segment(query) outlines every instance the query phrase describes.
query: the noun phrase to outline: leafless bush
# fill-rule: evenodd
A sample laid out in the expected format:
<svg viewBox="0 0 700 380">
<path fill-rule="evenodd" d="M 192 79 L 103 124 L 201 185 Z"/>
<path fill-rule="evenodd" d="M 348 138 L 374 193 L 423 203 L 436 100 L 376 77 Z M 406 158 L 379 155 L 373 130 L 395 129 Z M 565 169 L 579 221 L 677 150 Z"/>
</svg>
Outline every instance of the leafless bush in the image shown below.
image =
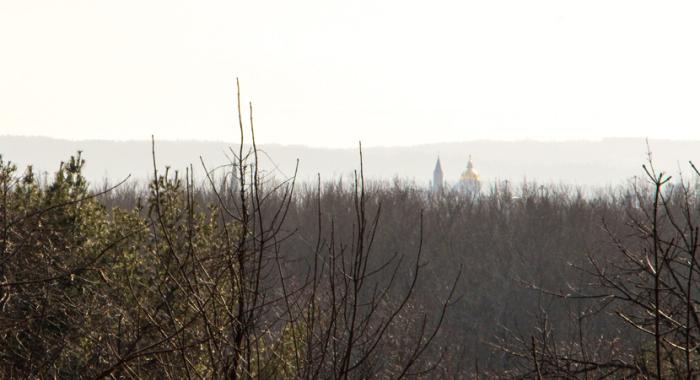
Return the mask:
<svg viewBox="0 0 700 380">
<path fill-rule="evenodd" d="M 566 292 L 537 289 L 580 305 L 586 303 L 573 317 L 576 334 L 568 340 L 549 326 L 546 312 L 540 314 L 541 325 L 532 336 L 512 334 L 497 345 L 520 363 L 516 375 L 526 377 L 599 377 L 692 378 L 697 377 L 700 360 L 697 350 L 700 336 L 700 324 L 697 313 L 699 277 L 697 260 L 699 219 L 696 195 L 692 186 L 683 180 L 673 185 L 670 176 L 655 169 L 650 156 L 644 168 L 647 184 L 635 183 L 626 216 L 626 232 L 615 230 L 606 222 L 603 227 L 618 252 L 616 256 L 601 256 L 589 255 L 587 265 L 578 267 L 590 281 L 571 288 Z M 605 321 L 608 327 L 603 334 L 590 328 L 597 321 Z M 692 168 L 698 175 L 696 167 L 690 162 Z"/>
</svg>

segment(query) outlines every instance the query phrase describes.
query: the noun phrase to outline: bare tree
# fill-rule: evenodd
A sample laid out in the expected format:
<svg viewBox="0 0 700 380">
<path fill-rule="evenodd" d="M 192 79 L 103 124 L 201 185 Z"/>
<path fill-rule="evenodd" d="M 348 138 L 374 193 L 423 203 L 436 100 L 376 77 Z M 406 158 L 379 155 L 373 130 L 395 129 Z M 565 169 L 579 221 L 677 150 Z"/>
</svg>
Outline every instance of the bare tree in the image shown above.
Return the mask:
<svg viewBox="0 0 700 380">
<path fill-rule="evenodd" d="M 698 375 L 700 360 L 697 349 L 700 342 L 700 322 L 696 308 L 698 301 L 698 229 L 700 225 L 696 198 L 691 186 L 684 181 L 672 184 L 671 176 L 656 170 L 649 155 L 648 163 L 643 166 L 648 185 L 634 185 L 635 203 L 627 211 L 627 234 L 615 232 L 605 220 L 603 226 L 619 255 L 612 257 L 588 256 L 588 266 L 579 267 L 592 281 L 587 286 L 572 288 L 566 293 L 533 287 L 539 291 L 577 303 L 588 301 L 586 309 L 577 311 L 574 317 L 579 339 L 564 339 L 548 325 L 546 313 L 541 314 L 541 325 L 530 340 L 514 334 L 498 343 L 498 348 L 521 360 L 520 376 L 560 376 L 564 377 L 639 376 L 647 378 L 693 378 Z M 620 330 L 608 329 L 609 335 L 596 335 L 587 330 L 586 320 L 601 319 L 614 326 L 616 322 L 610 320 L 608 316 L 616 316 Z M 696 167 L 691 162 L 690 167 L 698 174 Z"/>
</svg>

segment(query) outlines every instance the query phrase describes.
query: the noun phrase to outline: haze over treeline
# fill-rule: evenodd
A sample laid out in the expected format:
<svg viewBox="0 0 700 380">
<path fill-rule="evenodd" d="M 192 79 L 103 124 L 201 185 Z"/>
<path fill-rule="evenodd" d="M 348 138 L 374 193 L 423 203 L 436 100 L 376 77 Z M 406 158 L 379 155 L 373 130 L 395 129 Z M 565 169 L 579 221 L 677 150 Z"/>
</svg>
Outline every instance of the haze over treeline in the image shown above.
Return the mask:
<svg viewBox="0 0 700 380">
<path fill-rule="evenodd" d="M 618 185 L 639 174 L 640 164 L 646 158 L 647 144 L 642 138 L 613 138 L 594 141 L 471 141 L 421 145 L 406 147 L 363 147 L 366 176 L 371 179 L 389 179 L 397 177 L 414 181 L 421 186 L 429 183 L 436 158 L 440 156 L 447 182 L 455 182 L 465 167 L 470 154 L 473 158 L 475 166 L 487 184 L 496 180 L 551 182 L 588 186 Z M 39 171 L 53 172 L 60 161 L 81 149 L 88 160 L 85 170 L 86 178 L 93 184 L 100 184 L 106 179 L 113 182 L 130 175 L 137 180 L 147 179 L 152 171 L 142 163 L 151 161 L 151 141 L 64 140 L 41 137 L 0 136 L 0 146 L 5 157 L 22 167 L 30 163 Z M 276 177 L 284 178 L 293 175 L 295 162 L 299 159 L 299 180 L 304 181 L 315 180 L 317 173 L 325 180 L 349 177 L 358 164 L 358 150 L 317 148 L 295 145 L 266 144 L 260 147 L 264 154 L 260 160 L 264 170 L 274 171 Z M 192 163 L 197 171 L 201 168 L 200 155 L 210 168 L 228 162 L 229 148 L 238 145 L 230 142 L 192 141 L 161 141 L 156 138 L 157 163 L 181 170 Z M 699 161 L 700 141 L 649 140 L 657 166 L 675 174 L 689 160 Z"/>
<path fill-rule="evenodd" d="M 91 191 L 82 174 L 85 162 L 81 155 L 64 159 L 43 185 L 32 172 L 0 160 L 0 307 L 0 378 L 224 378 L 228 379 L 399 378 L 694 378 L 700 371 L 700 319 L 697 314 L 700 267 L 697 263 L 700 212 L 697 187 L 674 184 L 650 162 L 635 172 L 645 180 L 600 191 L 588 197 L 568 186 L 523 184 L 477 195 L 460 190 L 433 191 L 404 181 L 365 181 L 361 171 L 347 187 L 333 181 L 299 185 L 291 181 L 271 185 L 254 172 L 233 189 L 225 182 L 197 187 L 187 171 L 178 177 L 158 163 L 156 179 L 146 187 L 125 186 L 109 191 Z M 238 168 L 258 167 L 254 154 L 238 162 Z M 154 169 L 146 156 L 140 170 Z M 175 154 L 179 145 L 171 143 L 169 154 Z"/>
</svg>

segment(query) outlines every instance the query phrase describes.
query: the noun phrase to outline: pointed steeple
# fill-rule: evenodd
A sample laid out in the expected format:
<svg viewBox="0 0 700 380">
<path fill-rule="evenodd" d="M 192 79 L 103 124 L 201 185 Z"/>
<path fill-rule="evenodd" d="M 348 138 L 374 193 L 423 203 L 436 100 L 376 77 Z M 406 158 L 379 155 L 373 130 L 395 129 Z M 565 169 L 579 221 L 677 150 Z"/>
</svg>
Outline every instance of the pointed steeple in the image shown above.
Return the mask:
<svg viewBox="0 0 700 380">
<path fill-rule="evenodd" d="M 434 170 L 433 174 L 433 178 L 432 187 L 433 191 L 441 191 L 443 190 L 444 182 L 444 174 L 442 169 L 441 162 L 439 156 L 438 156 Z"/>
<path fill-rule="evenodd" d="M 435 167 L 434 172 L 434 174 L 438 173 L 442 176 L 443 175 L 443 171 L 441 166 L 441 162 L 439 156 L 438 156 Z"/>
</svg>

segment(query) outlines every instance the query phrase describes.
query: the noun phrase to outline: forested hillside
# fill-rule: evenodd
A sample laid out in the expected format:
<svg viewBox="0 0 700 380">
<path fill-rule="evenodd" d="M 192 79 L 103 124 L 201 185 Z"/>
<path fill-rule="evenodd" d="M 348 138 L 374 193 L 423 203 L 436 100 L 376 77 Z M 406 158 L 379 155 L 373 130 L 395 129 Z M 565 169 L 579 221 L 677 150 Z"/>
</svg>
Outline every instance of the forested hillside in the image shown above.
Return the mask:
<svg viewBox="0 0 700 380">
<path fill-rule="evenodd" d="M 85 161 L 79 153 L 62 164 L 47 183 L 40 182 L 30 167 L 20 170 L 4 158 L 0 165 L 0 370 L 5 378 L 283 378 L 505 377 L 693 376 L 698 367 L 699 320 L 694 306 L 698 301 L 698 202 L 696 188 L 645 166 L 640 180 L 627 187 L 601 189 L 592 197 L 567 186 L 499 185 L 474 196 L 456 192 L 434 193 L 410 183 L 364 181 L 361 158 L 355 180 L 298 185 L 293 178 L 278 183 L 255 170 L 256 150 L 237 152 L 230 166 L 208 169 L 204 163 L 179 170 L 158 167 L 156 153 L 151 164 L 154 179 L 150 184 L 128 182 L 91 191 L 81 172 Z"/>
</svg>

